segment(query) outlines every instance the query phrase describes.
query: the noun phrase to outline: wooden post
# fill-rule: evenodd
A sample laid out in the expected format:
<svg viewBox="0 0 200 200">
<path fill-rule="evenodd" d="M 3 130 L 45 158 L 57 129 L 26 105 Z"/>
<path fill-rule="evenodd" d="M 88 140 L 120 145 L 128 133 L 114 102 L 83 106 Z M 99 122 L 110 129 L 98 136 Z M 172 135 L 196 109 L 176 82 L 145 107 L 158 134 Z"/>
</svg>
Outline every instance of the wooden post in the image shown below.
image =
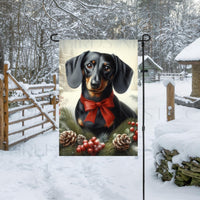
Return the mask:
<svg viewBox="0 0 200 200">
<path fill-rule="evenodd" d="M 175 119 L 175 115 L 174 108 L 175 108 L 174 103 L 174 85 L 172 83 L 168 83 L 167 88 L 167 121 L 170 121 Z"/>
<path fill-rule="evenodd" d="M 22 115 L 24 118 L 25 114 L 25 111 L 23 109 L 22 111 Z M 24 121 L 22 121 L 22 126 L 24 126 Z M 22 131 L 22 136 L 24 136 L 24 131 Z M 25 105 L 25 102 L 23 100 L 22 104 Z"/>
<path fill-rule="evenodd" d="M 54 87 L 54 92 L 53 101 L 53 105 L 54 113 L 53 111 L 54 121 L 56 121 L 56 74 L 54 74 L 53 77 L 53 82 L 55 86 Z M 55 126 L 54 125 L 53 130 L 55 130 Z"/>
<path fill-rule="evenodd" d="M 3 151 L 4 147 L 4 104 L 3 89 L 3 80 L 0 79 L 0 149 L 2 149 Z"/>
<path fill-rule="evenodd" d="M 8 110 L 8 95 L 9 91 L 8 84 L 8 73 L 7 75 L 8 68 L 8 64 L 5 64 L 4 67 L 4 82 L 5 92 L 4 107 L 4 119 L 5 123 L 4 132 L 4 137 L 5 145 L 4 149 L 7 150 L 8 150 L 8 128 L 9 124 L 8 119 L 9 115 Z"/>
<path fill-rule="evenodd" d="M 200 61 L 199 64 L 193 64 L 192 67 L 192 92 L 190 96 L 195 97 L 200 97 Z"/>
</svg>

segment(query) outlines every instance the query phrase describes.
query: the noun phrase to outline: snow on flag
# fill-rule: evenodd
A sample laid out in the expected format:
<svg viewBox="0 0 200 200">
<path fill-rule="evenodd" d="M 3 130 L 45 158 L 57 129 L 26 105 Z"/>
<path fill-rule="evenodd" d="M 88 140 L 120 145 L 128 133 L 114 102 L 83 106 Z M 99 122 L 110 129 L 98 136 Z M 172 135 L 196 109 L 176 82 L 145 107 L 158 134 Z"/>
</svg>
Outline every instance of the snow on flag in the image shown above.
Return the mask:
<svg viewBox="0 0 200 200">
<path fill-rule="evenodd" d="M 59 70 L 60 76 L 59 80 L 60 100 L 60 110 L 59 129 L 60 133 L 59 137 L 60 153 L 61 156 L 83 155 L 87 156 L 91 155 L 102 156 L 108 155 L 137 156 L 138 133 L 137 112 L 138 103 L 137 102 L 137 85 L 138 81 L 137 58 L 137 40 L 62 40 L 60 43 L 60 59 Z"/>
</svg>

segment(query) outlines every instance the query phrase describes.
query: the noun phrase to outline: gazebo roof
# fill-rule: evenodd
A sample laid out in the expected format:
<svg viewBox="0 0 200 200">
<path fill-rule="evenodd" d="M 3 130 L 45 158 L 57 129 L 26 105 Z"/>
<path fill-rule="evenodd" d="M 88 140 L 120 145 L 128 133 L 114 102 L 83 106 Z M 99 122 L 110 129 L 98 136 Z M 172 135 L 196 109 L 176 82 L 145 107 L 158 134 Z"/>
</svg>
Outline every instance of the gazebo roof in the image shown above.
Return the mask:
<svg viewBox="0 0 200 200">
<path fill-rule="evenodd" d="M 181 64 L 195 64 L 200 63 L 200 38 L 197 39 L 186 47 L 176 56 L 175 60 Z"/>
<path fill-rule="evenodd" d="M 160 70 L 163 70 L 163 68 L 156 63 L 150 56 L 146 55 L 144 57 L 144 61 L 147 60 L 148 60 L 156 67 Z M 141 63 L 142 65 L 142 56 L 138 56 L 138 67 Z"/>
</svg>

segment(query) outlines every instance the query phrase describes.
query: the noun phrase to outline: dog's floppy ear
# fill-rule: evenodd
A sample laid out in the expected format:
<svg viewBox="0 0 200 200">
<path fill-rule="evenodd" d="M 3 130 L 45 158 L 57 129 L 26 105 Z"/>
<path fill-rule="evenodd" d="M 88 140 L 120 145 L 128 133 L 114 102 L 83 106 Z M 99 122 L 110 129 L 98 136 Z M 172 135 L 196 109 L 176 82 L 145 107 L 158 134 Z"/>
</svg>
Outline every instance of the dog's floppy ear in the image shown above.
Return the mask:
<svg viewBox="0 0 200 200">
<path fill-rule="evenodd" d="M 130 84 L 133 73 L 133 70 L 117 56 L 113 54 L 112 56 L 113 56 L 116 66 L 116 71 L 115 76 L 113 81 L 113 85 L 116 92 L 120 93 L 124 93 L 128 88 Z"/>
<path fill-rule="evenodd" d="M 81 84 L 82 80 L 82 75 L 81 66 L 83 59 L 85 56 L 89 51 L 85 51 L 87 52 L 84 52 L 78 56 L 74 57 L 67 61 L 65 65 L 66 69 L 67 81 L 70 87 L 75 88 L 76 88 Z"/>
</svg>

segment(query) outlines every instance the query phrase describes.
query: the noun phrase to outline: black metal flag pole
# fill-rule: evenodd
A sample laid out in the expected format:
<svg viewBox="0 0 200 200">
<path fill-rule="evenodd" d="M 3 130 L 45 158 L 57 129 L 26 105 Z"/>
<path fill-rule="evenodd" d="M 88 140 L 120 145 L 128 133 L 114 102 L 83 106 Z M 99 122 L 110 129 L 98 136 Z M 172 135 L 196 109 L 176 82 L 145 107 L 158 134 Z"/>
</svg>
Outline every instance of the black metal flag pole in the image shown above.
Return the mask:
<svg viewBox="0 0 200 200">
<path fill-rule="evenodd" d="M 59 42 L 59 40 L 53 38 L 53 37 L 58 35 L 59 34 L 55 33 L 50 36 L 50 40 L 54 42 Z"/>
<path fill-rule="evenodd" d="M 145 72 L 147 72 L 147 70 L 145 70 L 144 66 L 144 62 L 145 46 L 145 42 L 149 41 L 151 39 L 150 35 L 146 34 L 143 34 L 142 36 L 142 40 L 140 40 L 138 41 L 142 43 L 142 71 L 141 69 L 142 75 L 142 138 L 143 144 L 142 146 L 143 150 L 142 148 L 143 154 L 143 200 L 145 200 Z"/>
</svg>

